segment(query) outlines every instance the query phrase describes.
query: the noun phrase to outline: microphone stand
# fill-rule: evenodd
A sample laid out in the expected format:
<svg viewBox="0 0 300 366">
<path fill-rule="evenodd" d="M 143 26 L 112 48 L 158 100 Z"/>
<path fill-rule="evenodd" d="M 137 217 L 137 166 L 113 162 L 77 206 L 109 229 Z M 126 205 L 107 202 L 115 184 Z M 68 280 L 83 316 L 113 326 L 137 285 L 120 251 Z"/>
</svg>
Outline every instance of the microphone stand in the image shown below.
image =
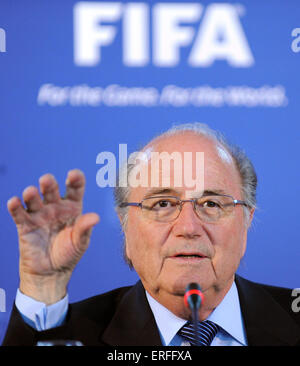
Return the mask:
<svg viewBox="0 0 300 366">
<path fill-rule="evenodd" d="M 199 342 L 198 327 L 198 320 L 199 322 L 198 314 L 198 310 L 195 306 L 194 309 L 192 311 L 192 315 L 194 331 L 194 334 L 196 346 L 199 346 Z"/>
<path fill-rule="evenodd" d="M 203 294 L 200 287 L 197 283 L 191 283 L 187 286 L 186 291 L 184 297 L 184 301 L 186 306 L 191 310 L 192 315 L 192 319 L 194 331 L 194 337 L 196 345 L 197 346 L 199 346 L 199 341 L 198 324 L 199 320 L 198 316 L 198 312 L 200 308 L 202 302 L 204 298 Z"/>
</svg>

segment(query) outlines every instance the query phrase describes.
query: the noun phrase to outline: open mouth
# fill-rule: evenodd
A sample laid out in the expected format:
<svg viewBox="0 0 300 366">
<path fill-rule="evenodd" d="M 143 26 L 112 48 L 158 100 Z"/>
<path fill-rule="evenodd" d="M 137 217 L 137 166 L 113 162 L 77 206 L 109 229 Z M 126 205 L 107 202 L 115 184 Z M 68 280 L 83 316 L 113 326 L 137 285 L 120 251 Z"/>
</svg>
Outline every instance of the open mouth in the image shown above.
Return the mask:
<svg viewBox="0 0 300 366">
<path fill-rule="evenodd" d="M 175 255 L 171 258 L 191 259 L 202 259 L 207 257 L 201 253 L 179 253 Z"/>
</svg>

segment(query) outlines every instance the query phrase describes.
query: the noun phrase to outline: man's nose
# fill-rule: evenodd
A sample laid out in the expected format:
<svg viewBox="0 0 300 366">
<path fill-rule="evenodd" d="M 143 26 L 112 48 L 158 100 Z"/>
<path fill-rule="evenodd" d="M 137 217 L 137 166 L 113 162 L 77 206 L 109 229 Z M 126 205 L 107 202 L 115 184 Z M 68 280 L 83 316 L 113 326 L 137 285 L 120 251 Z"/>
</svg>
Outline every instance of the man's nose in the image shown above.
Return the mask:
<svg viewBox="0 0 300 366">
<path fill-rule="evenodd" d="M 182 236 L 187 238 L 191 238 L 201 236 L 203 232 L 203 227 L 201 221 L 194 210 L 194 206 L 193 202 L 186 202 L 186 201 L 182 203 L 182 208 L 179 215 L 174 223 L 173 229 L 176 236 Z"/>
</svg>

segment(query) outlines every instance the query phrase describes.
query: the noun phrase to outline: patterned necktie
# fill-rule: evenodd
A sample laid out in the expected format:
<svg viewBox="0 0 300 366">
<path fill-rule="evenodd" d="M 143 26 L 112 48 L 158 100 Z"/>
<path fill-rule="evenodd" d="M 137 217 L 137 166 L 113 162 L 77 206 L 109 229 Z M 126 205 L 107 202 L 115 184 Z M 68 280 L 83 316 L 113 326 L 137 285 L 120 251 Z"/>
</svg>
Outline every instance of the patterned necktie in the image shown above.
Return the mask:
<svg viewBox="0 0 300 366">
<path fill-rule="evenodd" d="M 209 346 L 217 333 L 219 329 L 218 325 L 208 320 L 202 322 L 198 322 L 198 327 L 197 331 L 198 337 L 198 345 L 201 346 Z M 188 322 L 179 330 L 178 334 L 184 338 L 189 341 L 192 346 L 197 346 L 195 338 L 194 328 L 193 323 L 189 322 Z"/>
</svg>

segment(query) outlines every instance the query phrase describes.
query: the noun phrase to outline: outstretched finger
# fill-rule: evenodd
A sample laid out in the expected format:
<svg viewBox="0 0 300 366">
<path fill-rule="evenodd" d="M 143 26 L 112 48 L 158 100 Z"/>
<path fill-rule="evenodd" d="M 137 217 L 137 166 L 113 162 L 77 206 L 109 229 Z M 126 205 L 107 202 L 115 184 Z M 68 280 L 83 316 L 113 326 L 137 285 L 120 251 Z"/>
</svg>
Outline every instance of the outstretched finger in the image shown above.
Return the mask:
<svg viewBox="0 0 300 366">
<path fill-rule="evenodd" d="M 58 202 L 61 198 L 60 196 L 58 184 L 56 180 L 53 175 L 48 173 L 40 177 L 39 181 L 41 193 L 43 194 L 44 198 L 44 203 L 54 203 Z"/>
<path fill-rule="evenodd" d="M 27 208 L 29 212 L 36 212 L 42 208 L 43 207 L 43 203 L 38 190 L 37 188 L 33 186 L 28 186 L 23 192 L 23 199 L 26 204 Z"/>
<path fill-rule="evenodd" d="M 20 225 L 27 221 L 28 219 L 28 215 L 22 204 L 21 200 L 17 197 L 12 197 L 7 203 L 7 208 L 13 219 L 16 224 L 16 225 Z"/>
<path fill-rule="evenodd" d="M 99 216 L 95 213 L 89 213 L 81 216 L 76 220 L 72 234 L 72 240 L 76 247 L 80 252 L 84 252 L 88 245 L 92 229 L 99 221 L 100 220 Z"/>
<path fill-rule="evenodd" d="M 71 200 L 78 202 L 80 202 L 83 198 L 85 186 L 85 178 L 84 174 L 80 170 L 76 169 L 69 171 L 67 176 L 66 183 L 66 194 L 65 198 Z"/>
</svg>

